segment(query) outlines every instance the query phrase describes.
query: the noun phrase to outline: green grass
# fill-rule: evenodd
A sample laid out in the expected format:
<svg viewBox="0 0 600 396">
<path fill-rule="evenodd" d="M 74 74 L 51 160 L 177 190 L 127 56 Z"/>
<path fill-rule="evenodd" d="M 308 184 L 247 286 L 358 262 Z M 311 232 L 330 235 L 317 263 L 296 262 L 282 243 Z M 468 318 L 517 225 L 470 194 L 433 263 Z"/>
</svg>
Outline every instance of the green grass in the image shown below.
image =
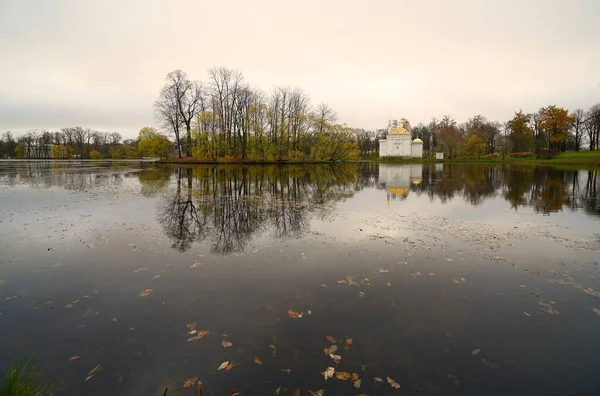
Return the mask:
<svg viewBox="0 0 600 396">
<path fill-rule="evenodd" d="M 23 365 L 15 361 L 11 365 L 3 378 L 0 379 L 0 395 L 5 396 L 47 396 L 51 395 L 49 384 L 40 374 L 39 368 L 32 363 L 31 358 Z"/>
</svg>

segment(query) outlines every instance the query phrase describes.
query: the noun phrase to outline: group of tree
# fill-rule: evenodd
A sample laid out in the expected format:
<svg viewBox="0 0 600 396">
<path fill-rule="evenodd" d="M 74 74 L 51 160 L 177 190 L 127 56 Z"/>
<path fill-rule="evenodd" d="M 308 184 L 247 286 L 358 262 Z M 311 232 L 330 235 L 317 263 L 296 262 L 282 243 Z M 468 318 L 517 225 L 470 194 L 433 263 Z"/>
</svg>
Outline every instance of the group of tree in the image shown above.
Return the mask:
<svg viewBox="0 0 600 396">
<path fill-rule="evenodd" d="M 174 137 L 179 157 L 184 155 L 206 160 L 230 159 L 239 160 L 280 161 L 290 160 L 299 161 L 337 161 L 357 158 L 359 151 L 359 131 L 337 122 L 337 114 L 326 104 L 311 106 L 309 96 L 302 89 L 283 86 L 276 87 L 268 94 L 250 85 L 239 71 L 222 68 L 213 68 L 208 71 L 208 82 L 191 81 L 183 71 L 175 70 L 167 75 L 165 84 L 155 105 L 155 113 L 160 125 Z"/>
<path fill-rule="evenodd" d="M 136 141 L 129 139 L 123 141 L 120 133 L 114 132 L 110 133 L 96 131 L 89 128 L 77 127 L 67 127 L 54 132 L 46 130 L 30 130 L 18 137 L 10 132 L 5 132 L 0 139 L 0 158 L 50 158 L 59 159 L 78 158 L 91 159 L 114 158 L 139 158 Z"/>
</svg>

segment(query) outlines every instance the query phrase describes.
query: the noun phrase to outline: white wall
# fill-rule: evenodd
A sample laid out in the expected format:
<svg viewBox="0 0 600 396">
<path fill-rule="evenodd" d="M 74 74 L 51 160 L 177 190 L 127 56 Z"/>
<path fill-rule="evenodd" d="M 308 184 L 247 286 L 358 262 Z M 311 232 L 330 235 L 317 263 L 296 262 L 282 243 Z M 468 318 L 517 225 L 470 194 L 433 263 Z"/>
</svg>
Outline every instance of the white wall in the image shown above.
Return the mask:
<svg viewBox="0 0 600 396">
<path fill-rule="evenodd" d="M 416 142 L 411 144 L 411 156 L 414 158 L 422 158 L 423 154 L 423 144 L 421 143 Z"/>
</svg>

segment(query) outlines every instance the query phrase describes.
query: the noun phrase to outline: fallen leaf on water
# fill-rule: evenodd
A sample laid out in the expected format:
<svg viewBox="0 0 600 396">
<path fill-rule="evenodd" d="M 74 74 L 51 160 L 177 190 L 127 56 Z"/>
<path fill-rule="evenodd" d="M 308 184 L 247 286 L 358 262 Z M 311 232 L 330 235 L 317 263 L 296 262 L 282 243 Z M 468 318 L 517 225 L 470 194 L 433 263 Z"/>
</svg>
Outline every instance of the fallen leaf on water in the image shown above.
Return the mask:
<svg viewBox="0 0 600 396">
<path fill-rule="evenodd" d="M 359 377 L 357 373 L 352 373 L 352 380 L 355 381 L 359 380 Z"/>
<path fill-rule="evenodd" d="M 7 296 L 6 295 L 5 300 L 11 300 L 20 298 L 20 296 L 18 295 L 13 295 L 9 296 Z"/>
<path fill-rule="evenodd" d="M 64 266 L 60 263 L 57 263 L 53 264 L 53 267 L 60 267 Z"/>
<path fill-rule="evenodd" d="M 378 272 L 381 273 L 387 273 L 390 271 L 387 269 L 383 269 L 382 268 L 378 269 Z"/>
<path fill-rule="evenodd" d="M 210 331 L 204 330 L 199 330 L 195 336 L 188 339 L 187 342 L 191 342 L 197 340 L 199 340 L 203 338 L 210 333 Z"/>
<path fill-rule="evenodd" d="M 232 390 L 234 391 L 230 391 L 228 394 L 228 396 L 240 396 L 240 392 L 236 390 Z"/>
<path fill-rule="evenodd" d="M 590 287 L 587 288 L 582 290 L 587 294 L 596 297 L 600 297 L 600 292 L 597 291 Z"/>
<path fill-rule="evenodd" d="M 329 335 L 327 335 L 325 336 L 328 341 L 334 344 L 338 341 L 333 337 Z"/>
<path fill-rule="evenodd" d="M 194 385 L 195 385 L 198 380 L 198 378 L 197 377 L 194 377 L 190 378 L 185 381 L 184 380 L 183 387 L 186 388 L 190 387 Z"/>
<path fill-rule="evenodd" d="M 74 305 L 70 303 L 66 305 L 65 304 L 65 308 L 73 308 L 74 306 Z"/>
<path fill-rule="evenodd" d="M 217 369 L 217 371 L 220 371 L 227 368 L 230 364 L 230 362 L 229 361 L 225 361 L 219 365 Z"/>
<path fill-rule="evenodd" d="M 123 380 L 123 377 L 121 376 L 120 375 L 117 379 L 118 383 L 121 384 Z"/>
<path fill-rule="evenodd" d="M 396 381 L 389 377 L 386 377 L 388 384 L 390 384 L 391 387 L 395 389 L 399 389 L 401 386 Z"/>
<path fill-rule="evenodd" d="M 139 296 L 143 297 L 147 297 L 149 295 L 153 292 L 153 289 L 145 289 L 145 290 L 139 293 Z"/>
<path fill-rule="evenodd" d="M 139 268 L 133 271 L 133 274 L 144 271 L 148 270 L 148 268 L 146 267 L 143 267 Z"/>
<path fill-rule="evenodd" d="M 337 378 L 341 380 L 347 380 L 351 379 L 352 375 L 350 373 L 346 372 L 335 372 L 336 379 Z"/>
<path fill-rule="evenodd" d="M 345 280 L 339 280 L 335 283 L 342 284 L 347 283 L 347 281 Z"/>
<path fill-rule="evenodd" d="M 231 363 L 229 364 L 225 367 L 226 372 L 227 371 L 229 371 L 236 365 L 235 363 Z"/>
<path fill-rule="evenodd" d="M 221 345 L 225 348 L 231 347 L 232 345 L 232 343 L 230 341 L 224 340 L 221 343 Z"/>
<path fill-rule="evenodd" d="M 353 386 L 358 389 L 359 387 L 360 389 L 361 383 L 362 381 L 359 379 L 353 381 Z"/>
<path fill-rule="evenodd" d="M 348 276 L 347 275 L 346 279 L 348 283 L 349 286 L 355 285 L 359 285 L 353 280 L 354 278 L 355 277 Z"/>
<path fill-rule="evenodd" d="M 284 372 L 289 375 L 292 371 L 291 369 L 281 369 L 282 372 Z"/>
<path fill-rule="evenodd" d="M 386 286 L 389 287 L 391 287 L 392 283 L 390 282 L 386 282 Z"/>
<path fill-rule="evenodd" d="M 190 268 L 195 268 L 202 265 L 199 261 L 194 261 L 196 262 L 192 263 L 193 264 L 188 267 Z"/>
<path fill-rule="evenodd" d="M 474 349 L 471 353 L 474 357 L 475 356 L 481 352 L 481 349 L 477 348 L 478 349 Z"/>
<path fill-rule="evenodd" d="M 338 348 L 336 344 L 332 345 L 328 348 L 329 352 L 328 355 L 329 353 L 333 353 L 337 352 Z"/>
<path fill-rule="evenodd" d="M 307 312 L 308 315 L 312 315 L 312 311 L 309 309 Z"/>
<path fill-rule="evenodd" d="M 329 287 L 325 284 L 321 284 L 320 286 L 325 288 Z"/>
<path fill-rule="evenodd" d="M 556 304 L 556 301 L 552 300 L 551 301 L 550 299 L 549 304 L 552 305 Z"/>
<path fill-rule="evenodd" d="M 326 380 L 333 377 L 333 376 L 335 372 L 335 368 L 333 367 L 328 367 L 325 371 L 321 372 L 321 376 L 322 374 L 325 380 Z"/>
<path fill-rule="evenodd" d="M 190 332 L 195 330 L 198 322 L 194 321 L 186 325 L 189 334 L 195 334 Z"/>
<path fill-rule="evenodd" d="M 278 395 L 279 395 L 280 391 L 281 391 L 281 387 L 279 387 L 275 390 L 275 394 Z"/>
<path fill-rule="evenodd" d="M 115 317 L 114 316 L 111 320 L 111 321 L 116 322 L 119 320 Z"/>
<path fill-rule="evenodd" d="M 329 355 L 330 353 L 330 349 L 328 348 L 324 348 L 324 350 L 323 350 L 325 355 Z"/>
<path fill-rule="evenodd" d="M 79 359 L 80 359 L 80 356 L 76 355 L 71 357 L 68 360 L 69 362 L 72 361 Z"/>
<path fill-rule="evenodd" d="M 363 298 L 365 295 L 365 293 L 361 291 L 359 291 L 358 296 L 359 298 Z"/>
<path fill-rule="evenodd" d="M 532 315 L 530 314 L 529 313 L 524 311 L 523 313 L 527 316 L 529 317 Z"/>
<path fill-rule="evenodd" d="M 539 302 L 539 305 L 542 306 L 542 311 L 548 313 L 555 315 L 559 315 L 562 313 L 559 311 L 554 309 L 550 304 L 542 302 Z"/>
<path fill-rule="evenodd" d="M 340 363 L 341 357 L 340 355 L 335 355 L 330 353 L 329 355 L 336 364 Z"/>
<path fill-rule="evenodd" d="M 273 349 L 271 350 L 276 350 L 276 349 L 275 345 L 271 344 L 270 343 L 269 348 Z"/>
<path fill-rule="evenodd" d="M 365 278 L 364 281 L 364 283 L 366 286 L 370 286 L 371 284 L 369 279 L 367 278 Z"/>
<path fill-rule="evenodd" d="M 499 365 L 490 361 L 489 361 L 485 359 L 481 359 L 480 362 L 484 365 L 494 370 L 497 370 L 499 367 Z"/>
<path fill-rule="evenodd" d="M 374 378 L 375 382 L 383 383 L 384 381 L 383 379 L 379 377 L 376 377 Z"/>
<path fill-rule="evenodd" d="M 302 318 L 303 314 L 299 312 L 295 311 L 291 310 L 288 310 L 288 316 L 291 318 L 295 319 Z"/>
<path fill-rule="evenodd" d="M 324 396 L 324 389 L 320 389 L 314 392 L 310 390 L 309 391 L 311 395 L 312 396 Z"/>
<path fill-rule="evenodd" d="M 427 275 L 431 276 L 435 276 L 435 273 L 431 272 Z"/>
<path fill-rule="evenodd" d="M 260 365 L 261 365 L 264 363 L 257 357 L 254 358 L 254 363 Z"/>
<path fill-rule="evenodd" d="M 592 311 L 598 315 L 599 317 L 600 315 L 600 308 L 593 308 Z"/>
<path fill-rule="evenodd" d="M 461 283 L 458 279 L 454 278 L 453 277 L 452 281 L 457 284 L 460 284 Z"/>
<path fill-rule="evenodd" d="M 520 284 L 519 287 L 524 288 L 526 288 L 528 286 Z"/>
<path fill-rule="evenodd" d="M 291 396 L 300 396 L 300 388 L 299 388 L 295 389 L 295 390 L 291 392 Z"/>
<path fill-rule="evenodd" d="M 158 279 L 159 278 L 163 276 L 161 275 L 156 275 L 151 279 Z"/>
<path fill-rule="evenodd" d="M 345 341 L 345 342 L 348 346 L 352 345 L 353 341 L 353 339 L 351 338 L 347 338 Z"/>
<path fill-rule="evenodd" d="M 445 260 L 449 262 L 452 262 L 454 260 L 450 258 L 446 258 Z"/>
</svg>

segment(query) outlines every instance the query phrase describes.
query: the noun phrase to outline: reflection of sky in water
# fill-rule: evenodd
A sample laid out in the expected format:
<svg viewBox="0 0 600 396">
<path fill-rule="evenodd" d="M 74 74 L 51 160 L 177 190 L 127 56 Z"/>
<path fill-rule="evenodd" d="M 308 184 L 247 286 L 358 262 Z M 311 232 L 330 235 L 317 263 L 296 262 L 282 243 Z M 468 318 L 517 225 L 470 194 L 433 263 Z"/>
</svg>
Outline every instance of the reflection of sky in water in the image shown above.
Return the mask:
<svg viewBox="0 0 600 396">
<path fill-rule="evenodd" d="M 395 378 L 406 392 L 429 394 L 596 394 L 600 320 L 593 312 L 599 301 L 584 289 L 600 290 L 597 245 L 585 238 L 596 232 L 597 219 L 587 210 L 553 212 L 545 217 L 526 204 L 515 211 L 502 194 L 512 175 L 487 172 L 492 190 L 472 184 L 477 206 L 464 199 L 464 179 L 482 180 L 479 171 L 460 167 L 430 173 L 427 167 L 351 166 L 337 172 L 327 167 L 251 168 L 244 172 L 234 166 L 211 173 L 212 167 L 132 171 L 127 168 L 29 170 L 9 183 L 5 171 L 0 173 L 0 279 L 7 281 L 0 288 L 1 370 L 12 356 L 35 352 L 53 379 L 64 382 L 68 394 L 163 394 L 165 386 L 180 388 L 186 377 L 199 376 L 209 393 L 225 394 L 235 387 L 247 394 L 272 394 L 278 389 L 326 389 L 326 394 L 347 394 L 356 390 L 348 383 L 324 380 L 317 374 L 333 362 L 321 351 L 329 345 L 323 336 L 353 337 L 356 343 L 343 356 L 338 370 L 357 372 L 363 379 L 362 393 L 389 394 L 390 387 L 373 383 L 374 376 Z M 173 249 L 160 215 L 163 207 L 179 200 L 203 213 L 210 233 L 181 252 Z M 229 236 L 243 241 L 240 251 L 213 253 L 215 233 L 225 225 Z M 185 324 L 195 320 L 212 334 L 204 340 L 186 343 Z M 562 177 L 568 186 L 570 173 L 536 173 L 533 177 L 543 189 L 548 176 Z M 213 372 L 224 359 L 240 364 L 230 372 Z M 551 302 L 561 316 L 542 312 L 540 303 Z M 288 308 L 306 313 L 301 320 L 287 318 Z M 96 363 L 103 369 L 87 383 L 83 381 Z M 397 194 L 408 192 L 405 199 L 387 199 L 388 186 Z M 226 351 L 220 344 L 224 332 L 234 346 Z M 351 275 L 359 286 L 335 283 Z M 149 297 L 139 297 L 140 291 L 153 289 Z M 260 357 L 264 366 L 252 364 L 253 357 Z M 66 362 L 74 354 L 82 356 L 77 362 Z M 476 358 L 470 354 L 477 347 L 483 351 Z M 378 175 L 385 168 L 386 186 Z M 550 284 L 546 279 L 561 280 L 563 284 Z M 267 345 L 278 345 L 275 353 Z"/>
</svg>

